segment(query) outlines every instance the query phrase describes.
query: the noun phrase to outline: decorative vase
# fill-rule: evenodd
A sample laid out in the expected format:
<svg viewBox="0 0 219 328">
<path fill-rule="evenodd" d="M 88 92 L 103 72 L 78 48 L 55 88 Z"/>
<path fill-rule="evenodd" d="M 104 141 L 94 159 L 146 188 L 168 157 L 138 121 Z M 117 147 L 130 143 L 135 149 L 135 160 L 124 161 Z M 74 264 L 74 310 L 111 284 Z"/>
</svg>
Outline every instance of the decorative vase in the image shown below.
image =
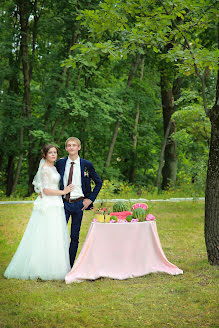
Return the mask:
<svg viewBox="0 0 219 328">
<path fill-rule="evenodd" d="M 98 222 L 104 222 L 104 215 L 100 214 L 96 214 L 97 223 Z"/>
<path fill-rule="evenodd" d="M 105 223 L 109 223 L 111 218 L 111 216 L 109 215 L 105 215 Z"/>
</svg>

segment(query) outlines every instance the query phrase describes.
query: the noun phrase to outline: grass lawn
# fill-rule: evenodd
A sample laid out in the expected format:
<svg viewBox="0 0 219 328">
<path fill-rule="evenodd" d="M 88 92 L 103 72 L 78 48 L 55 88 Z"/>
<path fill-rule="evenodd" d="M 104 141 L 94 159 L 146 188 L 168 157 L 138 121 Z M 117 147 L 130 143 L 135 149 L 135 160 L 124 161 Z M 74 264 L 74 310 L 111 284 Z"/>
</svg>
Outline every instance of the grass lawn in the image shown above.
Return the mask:
<svg viewBox="0 0 219 328">
<path fill-rule="evenodd" d="M 1 246 L 0 259 L 1 263 L 0 280 L 0 327 L 121 327 L 153 327 L 157 328 L 162 327 L 218 327 L 219 316 L 217 307 L 219 296 L 217 287 L 218 279 L 218 269 L 209 265 L 207 261 L 204 239 L 204 202 L 189 202 L 171 203 L 149 203 L 150 212 L 156 216 L 158 231 L 164 252 L 170 262 L 175 264 L 184 271 L 184 275 L 174 276 L 163 274 L 151 274 L 143 277 L 125 280 L 98 279 L 97 281 L 89 281 L 78 284 L 67 285 L 63 282 L 24 281 L 12 279 L 8 280 L 2 276 L 21 239 L 32 210 L 33 204 L 5 205 L 0 205 L 0 216 Z M 79 250 L 81 249 L 94 214 L 90 211 L 85 213 L 81 231 Z"/>
</svg>

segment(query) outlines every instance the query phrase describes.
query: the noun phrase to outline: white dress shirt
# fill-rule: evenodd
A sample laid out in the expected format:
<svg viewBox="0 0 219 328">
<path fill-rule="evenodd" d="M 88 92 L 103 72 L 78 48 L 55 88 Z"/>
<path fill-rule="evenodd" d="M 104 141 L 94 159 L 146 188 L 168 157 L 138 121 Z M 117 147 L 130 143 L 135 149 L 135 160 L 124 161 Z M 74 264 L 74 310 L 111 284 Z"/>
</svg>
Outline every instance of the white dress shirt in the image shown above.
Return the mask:
<svg viewBox="0 0 219 328">
<path fill-rule="evenodd" d="M 76 163 L 73 165 L 73 171 L 72 184 L 74 185 L 74 189 L 70 194 L 70 199 L 76 199 L 80 197 L 84 197 L 83 190 L 82 192 L 81 175 L 80 158 L 79 155 L 77 159 L 72 162 Z M 64 187 L 67 186 L 68 179 L 71 165 L 72 160 L 68 157 L 68 160 L 67 158 L 65 169 L 63 181 L 64 183 Z"/>
</svg>

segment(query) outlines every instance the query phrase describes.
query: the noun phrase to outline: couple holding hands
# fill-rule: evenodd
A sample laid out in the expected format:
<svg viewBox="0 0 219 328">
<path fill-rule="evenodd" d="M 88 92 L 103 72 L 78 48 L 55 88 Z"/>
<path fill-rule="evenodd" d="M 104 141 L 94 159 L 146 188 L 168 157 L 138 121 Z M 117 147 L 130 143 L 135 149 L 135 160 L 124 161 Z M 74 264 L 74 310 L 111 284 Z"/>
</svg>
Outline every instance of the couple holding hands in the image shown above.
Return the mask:
<svg viewBox="0 0 219 328">
<path fill-rule="evenodd" d="M 80 228 L 84 210 L 91 208 L 102 186 L 102 182 L 95 170 L 92 163 L 84 159 L 80 158 L 78 153 L 81 148 L 81 143 L 79 139 L 75 137 L 71 137 L 66 140 L 65 148 L 68 153 L 67 157 L 57 160 L 58 152 L 57 147 L 51 144 L 44 146 L 43 151 L 43 157 L 40 162 L 38 171 L 33 181 L 35 191 L 41 194 L 34 203 L 34 207 L 28 224 L 18 248 L 4 274 L 5 278 L 29 279 L 56 280 L 64 280 L 67 273 L 70 271 L 75 259 L 78 247 Z M 69 236 L 67 224 L 71 216 L 71 238 L 69 246 Z M 90 178 L 95 182 L 95 188 L 91 190 Z"/>
</svg>

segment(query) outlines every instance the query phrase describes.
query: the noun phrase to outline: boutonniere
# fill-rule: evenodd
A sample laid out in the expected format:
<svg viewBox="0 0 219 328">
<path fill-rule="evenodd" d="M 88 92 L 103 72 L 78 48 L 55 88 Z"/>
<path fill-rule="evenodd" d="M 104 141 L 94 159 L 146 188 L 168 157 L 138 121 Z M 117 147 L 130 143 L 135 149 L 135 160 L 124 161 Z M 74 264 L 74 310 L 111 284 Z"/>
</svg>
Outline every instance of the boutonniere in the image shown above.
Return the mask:
<svg viewBox="0 0 219 328">
<path fill-rule="evenodd" d="M 87 168 L 85 166 L 84 173 L 84 177 L 89 177 L 89 172 Z"/>
</svg>

